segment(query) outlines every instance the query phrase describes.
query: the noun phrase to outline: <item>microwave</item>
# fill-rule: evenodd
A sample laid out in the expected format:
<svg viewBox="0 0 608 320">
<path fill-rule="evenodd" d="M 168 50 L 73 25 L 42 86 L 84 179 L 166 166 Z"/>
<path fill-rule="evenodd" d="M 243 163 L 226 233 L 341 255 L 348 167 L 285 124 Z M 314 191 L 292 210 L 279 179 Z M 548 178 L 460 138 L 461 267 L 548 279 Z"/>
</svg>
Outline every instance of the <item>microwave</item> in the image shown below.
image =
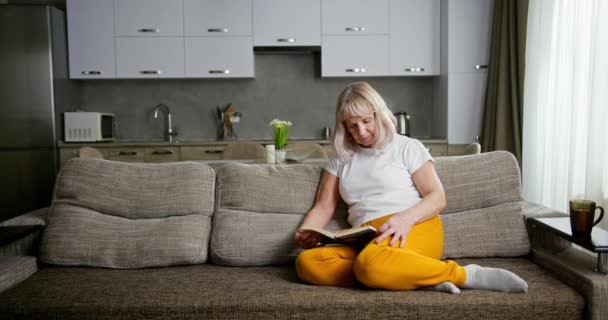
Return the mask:
<svg viewBox="0 0 608 320">
<path fill-rule="evenodd" d="M 64 112 L 64 142 L 94 142 L 113 141 L 115 138 L 115 115 L 110 113 L 88 112 Z"/>
</svg>

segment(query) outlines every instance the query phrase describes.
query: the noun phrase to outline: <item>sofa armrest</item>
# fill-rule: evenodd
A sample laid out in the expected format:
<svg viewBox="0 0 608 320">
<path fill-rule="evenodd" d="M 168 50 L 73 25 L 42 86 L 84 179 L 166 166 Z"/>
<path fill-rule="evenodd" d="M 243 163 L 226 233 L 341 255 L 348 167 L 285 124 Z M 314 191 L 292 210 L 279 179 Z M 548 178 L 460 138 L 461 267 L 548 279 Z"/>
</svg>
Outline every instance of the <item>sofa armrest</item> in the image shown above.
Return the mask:
<svg viewBox="0 0 608 320">
<path fill-rule="evenodd" d="M 49 209 L 48 206 L 47 208 L 43 208 L 21 215 L 0 223 L 0 228 L 9 228 L 4 236 L 8 238 L 7 241 L 3 241 L 0 245 L 0 257 L 5 256 L 37 256 L 38 247 L 41 231 L 45 224 Z M 6 233 L 11 233 L 8 236 Z"/>
<path fill-rule="evenodd" d="M 0 292 L 8 289 L 18 284 L 28 278 L 38 270 L 36 257 L 30 256 L 5 256 L 0 258 Z"/>
<path fill-rule="evenodd" d="M 604 303 L 608 300 L 608 275 L 595 272 L 596 266 L 596 260 L 592 254 L 583 251 L 577 247 L 573 246 L 559 252 L 550 249 L 537 247 L 532 249 L 531 254 L 531 260 L 540 266 L 552 272 L 554 276 L 579 292 L 586 299 L 585 319 L 592 319 L 597 320 L 604 319 L 608 319 L 608 304 Z"/>
<path fill-rule="evenodd" d="M 535 218 L 562 217 L 568 217 L 568 214 L 556 210 L 545 206 L 526 201 L 522 201 L 522 210 L 526 224 L 530 241 L 531 249 L 539 248 L 543 248 L 553 252 L 560 252 L 569 248 L 573 245 L 570 242 L 554 234 L 547 232 L 541 232 L 531 224 L 527 223 L 528 219 Z"/>
</svg>

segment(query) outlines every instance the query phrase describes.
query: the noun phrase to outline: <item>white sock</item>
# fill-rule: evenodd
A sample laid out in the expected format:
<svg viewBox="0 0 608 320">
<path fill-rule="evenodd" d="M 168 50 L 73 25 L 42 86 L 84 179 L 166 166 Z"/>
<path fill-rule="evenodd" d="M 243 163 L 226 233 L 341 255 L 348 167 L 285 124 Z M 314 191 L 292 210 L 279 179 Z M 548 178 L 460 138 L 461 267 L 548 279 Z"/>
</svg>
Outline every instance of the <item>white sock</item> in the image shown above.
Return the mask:
<svg viewBox="0 0 608 320">
<path fill-rule="evenodd" d="M 479 289 L 506 292 L 527 292 L 528 286 L 526 282 L 514 273 L 504 269 L 484 267 L 478 265 L 472 264 L 464 267 L 466 274 L 466 280 L 462 287 L 466 289 Z"/>
<path fill-rule="evenodd" d="M 452 283 L 448 281 L 444 282 L 443 282 L 436 285 L 423 287 L 417 289 L 417 290 L 424 291 L 428 291 L 443 292 L 447 293 L 456 294 L 460 293 L 460 289 L 455 285 Z"/>
</svg>

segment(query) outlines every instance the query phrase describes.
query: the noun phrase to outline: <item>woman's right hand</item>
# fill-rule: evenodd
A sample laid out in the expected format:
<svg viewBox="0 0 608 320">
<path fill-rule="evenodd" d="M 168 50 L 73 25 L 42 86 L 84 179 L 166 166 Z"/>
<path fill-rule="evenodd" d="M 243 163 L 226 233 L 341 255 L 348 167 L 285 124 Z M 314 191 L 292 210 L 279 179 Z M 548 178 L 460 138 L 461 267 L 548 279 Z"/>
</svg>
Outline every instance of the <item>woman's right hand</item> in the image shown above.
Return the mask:
<svg viewBox="0 0 608 320">
<path fill-rule="evenodd" d="M 320 240 L 322 239 L 321 235 L 316 232 L 312 231 L 305 231 L 301 229 L 298 229 L 295 234 L 294 238 L 297 245 L 304 249 L 308 249 L 320 246 Z"/>
</svg>

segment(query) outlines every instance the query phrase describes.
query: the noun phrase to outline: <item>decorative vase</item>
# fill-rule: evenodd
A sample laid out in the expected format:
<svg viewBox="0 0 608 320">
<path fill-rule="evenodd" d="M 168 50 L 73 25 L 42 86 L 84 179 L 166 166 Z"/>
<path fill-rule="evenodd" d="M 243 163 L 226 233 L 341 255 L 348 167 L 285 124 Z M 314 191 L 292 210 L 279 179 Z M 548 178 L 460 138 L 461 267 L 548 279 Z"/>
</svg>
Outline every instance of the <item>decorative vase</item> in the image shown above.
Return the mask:
<svg viewBox="0 0 608 320">
<path fill-rule="evenodd" d="M 286 151 L 287 150 L 275 150 L 275 159 L 277 164 L 280 164 L 285 163 Z"/>
</svg>

